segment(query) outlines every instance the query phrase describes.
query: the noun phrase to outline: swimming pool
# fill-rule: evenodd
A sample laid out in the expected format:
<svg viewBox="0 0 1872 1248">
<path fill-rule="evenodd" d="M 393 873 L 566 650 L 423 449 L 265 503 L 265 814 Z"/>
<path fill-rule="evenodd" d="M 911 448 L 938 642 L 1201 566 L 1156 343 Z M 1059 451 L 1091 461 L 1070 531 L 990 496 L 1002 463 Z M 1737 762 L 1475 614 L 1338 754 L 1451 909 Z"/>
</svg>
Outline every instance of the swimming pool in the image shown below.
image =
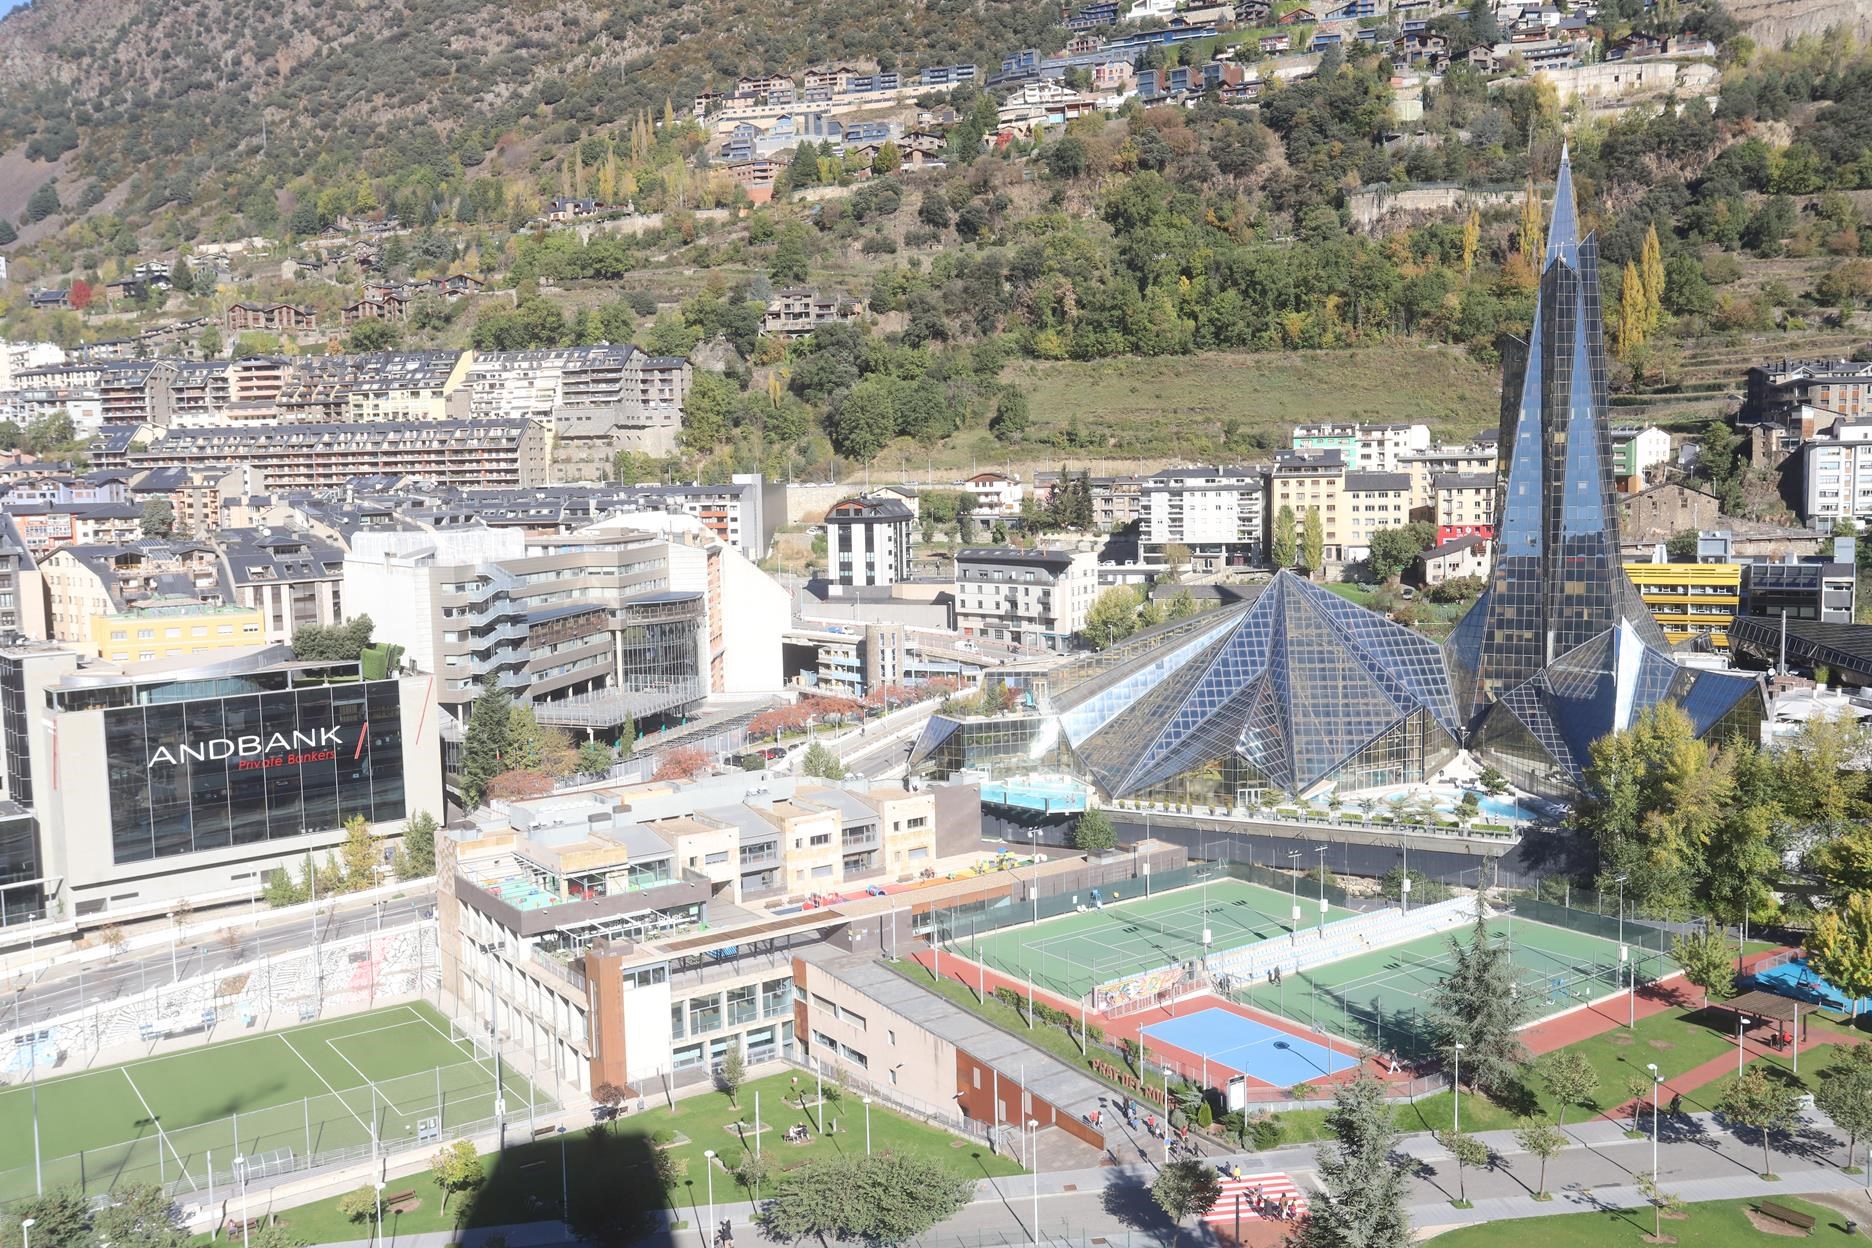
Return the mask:
<svg viewBox="0 0 1872 1248">
<path fill-rule="evenodd" d="M 987 781 L 982 784 L 980 800 L 984 803 L 1045 812 L 1081 812 L 1087 810 L 1089 793 L 1086 785 L 1061 777 L 1020 777 L 999 781 Z"/>
</svg>

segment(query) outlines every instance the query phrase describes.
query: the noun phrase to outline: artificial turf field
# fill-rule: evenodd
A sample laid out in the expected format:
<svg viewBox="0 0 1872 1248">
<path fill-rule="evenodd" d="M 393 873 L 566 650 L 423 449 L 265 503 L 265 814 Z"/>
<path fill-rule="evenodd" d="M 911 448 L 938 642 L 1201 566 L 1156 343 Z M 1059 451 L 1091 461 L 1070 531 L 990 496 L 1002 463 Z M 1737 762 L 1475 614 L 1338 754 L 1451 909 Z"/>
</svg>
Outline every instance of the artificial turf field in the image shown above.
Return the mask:
<svg viewBox="0 0 1872 1248">
<path fill-rule="evenodd" d="M 450 1022 L 424 1003 L 415 1003 L 143 1058 L 129 1063 L 16 1083 L 0 1091 L 0 1200 L 32 1194 L 35 1185 L 33 1131 L 35 1094 L 44 1186 L 74 1185 L 97 1192 L 128 1184 L 186 1181 L 205 1188 L 210 1164 L 224 1183 L 237 1153 L 250 1159 L 256 1177 L 270 1167 L 306 1164 L 306 1156 L 367 1149 L 374 1135 L 388 1147 L 417 1144 L 420 1123 L 433 1118 L 444 1138 L 460 1126 L 494 1117 L 495 1064 L 468 1042 L 452 1039 Z M 525 1121 L 531 1092 L 523 1078 L 502 1071 L 509 1120 Z"/>
<path fill-rule="evenodd" d="M 1376 1050 L 1415 1058 L 1430 1046 L 1425 1006 L 1430 989 L 1450 973 L 1450 935 L 1437 934 L 1357 955 L 1284 977 L 1280 986 L 1257 982 L 1232 994 L 1235 1000 L 1315 1028 L 1324 1027 Z M 1616 941 L 1511 916 L 1490 919 L 1488 929 L 1509 941 L 1527 1019 L 1531 1021 L 1583 1005 L 1616 992 L 1624 982 L 1619 969 L 1619 947 Z M 1640 982 L 1670 973 L 1675 967 L 1666 956 L 1633 946 L 1630 950 Z M 1465 925 L 1452 935 L 1467 944 L 1471 929 Z"/>
<path fill-rule="evenodd" d="M 1035 985 L 1074 999 L 1086 995 L 1097 983 L 1205 956 L 1201 935 L 1206 924 L 1212 935 L 1209 952 L 1221 953 L 1291 930 L 1292 897 L 1264 886 L 1223 877 L 1204 885 L 1190 885 L 1148 897 L 1122 898 L 1097 908 L 971 937 L 968 927 L 943 932 L 947 947 L 1018 979 L 1031 975 Z M 1318 901 L 1300 897 L 1304 921 L 1317 921 Z M 1350 912 L 1341 910 L 1326 917 L 1346 917 Z"/>
</svg>

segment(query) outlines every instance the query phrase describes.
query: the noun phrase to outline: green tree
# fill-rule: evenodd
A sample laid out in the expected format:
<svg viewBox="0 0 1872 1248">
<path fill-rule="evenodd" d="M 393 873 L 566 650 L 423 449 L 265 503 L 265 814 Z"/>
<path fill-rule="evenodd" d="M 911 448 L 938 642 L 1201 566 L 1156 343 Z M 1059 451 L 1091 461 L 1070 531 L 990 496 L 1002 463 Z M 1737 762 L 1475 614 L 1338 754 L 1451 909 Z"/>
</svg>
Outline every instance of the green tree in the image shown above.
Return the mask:
<svg viewBox="0 0 1872 1248">
<path fill-rule="evenodd" d="M 1538 1159 L 1540 1165 L 1536 1199 L 1546 1199 L 1545 1177 L 1548 1161 L 1567 1147 L 1569 1138 L 1556 1125 L 1525 1119 L 1515 1134 L 1516 1143 L 1525 1153 Z"/>
<path fill-rule="evenodd" d="M 354 662 L 359 660 L 363 648 L 371 643 L 374 625 L 369 615 L 359 615 L 339 626 L 303 625 L 293 633 L 292 644 L 295 659 L 310 662 Z"/>
<path fill-rule="evenodd" d="M 835 449 L 843 455 L 869 462 L 897 432 L 899 420 L 895 389 L 887 378 L 872 377 L 862 380 L 836 402 L 830 420 L 830 432 Z"/>
<path fill-rule="evenodd" d="M 738 1092 L 745 1079 L 746 1073 L 745 1061 L 739 1040 L 731 1040 L 729 1047 L 716 1074 L 716 1082 L 721 1091 L 729 1097 L 732 1106 L 738 1109 Z"/>
<path fill-rule="evenodd" d="M 372 1221 L 377 1208 L 377 1193 L 372 1185 L 367 1184 L 354 1189 L 340 1197 L 337 1203 L 337 1212 L 349 1221 L 359 1223 Z"/>
<path fill-rule="evenodd" d="M 934 1162 L 915 1155 L 882 1152 L 871 1156 L 815 1158 L 792 1167 L 783 1174 L 774 1195 L 758 1218 L 769 1235 L 794 1240 L 809 1236 L 887 1244 L 907 1242 L 953 1216 L 974 1198 L 974 1181 L 956 1176 Z"/>
<path fill-rule="evenodd" d="M 1849 1046 L 1834 1046 L 1832 1063 L 1822 1072 L 1822 1078 L 1814 1093 L 1816 1106 L 1830 1118 L 1836 1126 L 1849 1135 L 1845 1167 L 1852 1168 L 1857 1139 L 1872 1136 L 1872 1046 L 1861 1044 Z"/>
<path fill-rule="evenodd" d="M 450 1196 L 478 1188 L 484 1180 L 483 1164 L 471 1141 L 463 1139 L 444 1146 L 433 1155 L 431 1161 L 431 1177 L 443 1193 L 443 1208 L 445 1211 Z"/>
<path fill-rule="evenodd" d="M 1099 651 L 1127 638 L 1136 630 L 1138 613 L 1143 601 L 1143 594 L 1136 587 L 1119 585 L 1102 590 L 1089 609 L 1081 635 L 1086 644 Z"/>
<path fill-rule="evenodd" d="M 1563 1127 L 1567 1110 L 1574 1106 L 1590 1107 L 1589 1098 L 1597 1088 L 1598 1078 L 1589 1061 L 1576 1050 L 1564 1048 L 1554 1052 L 1541 1063 L 1539 1073 L 1542 1082 L 1555 1104 L 1558 1124 Z"/>
<path fill-rule="evenodd" d="M 1324 571 L 1324 535 L 1322 515 L 1318 507 L 1308 507 L 1302 523 L 1301 538 L 1301 559 L 1310 575 L 1317 575 Z"/>
<path fill-rule="evenodd" d="M 689 392 L 682 405 L 682 439 L 684 447 L 695 454 L 710 454 L 727 442 L 733 416 L 741 395 L 734 383 L 721 375 L 705 370 L 696 370 Z"/>
<path fill-rule="evenodd" d="M 808 746 L 801 759 L 800 769 L 801 775 L 829 779 L 839 779 L 845 775 L 844 767 L 837 754 L 823 743 L 815 741 Z"/>
<path fill-rule="evenodd" d="M 1694 528 L 1673 534 L 1666 542 L 1667 557 L 1673 562 L 1684 563 L 1695 562 L 1699 543 L 1699 534 Z"/>
<path fill-rule="evenodd" d="M 25 1198 L 10 1205 L 0 1241 L 7 1248 L 16 1248 L 19 1224 L 27 1218 L 34 1219 L 33 1240 L 41 1248 L 88 1248 L 90 1241 L 89 1203 L 84 1193 L 75 1187 L 54 1187 L 39 1195 Z"/>
<path fill-rule="evenodd" d="M 1474 1135 L 1456 1130 L 1439 1133 L 1439 1140 L 1455 1162 L 1458 1170 L 1459 1190 L 1457 1204 L 1467 1207 L 1466 1190 L 1466 1168 L 1486 1166 L 1491 1158 L 1487 1145 Z"/>
<path fill-rule="evenodd" d="M 0 218 L 0 246 L 9 245 L 17 241 L 17 231 L 11 222 L 4 218 Z"/>
<path fill-rule="evenodd" d="M 990 421 L 990 430 L 998 440 L 1006 442 L 1016 441 L 1027 432 L 1031 421 L 1028 397 L 1016 387 L 1009 386 L 1004 388 L 997 401 L 994 414 Z"/>
<path fill-rule="evenodd" d="M 417 811 L 406 820 L 403 839 L 396 858 L 395 867 L 398 878 L 405 880 L 424 878 L 436 874 L 435 841 L 438 824 L 435 818 L 426 811 Z"/>
<path fill-rule="evenodd" d="M 1428 522 L 1415 522 L 1402 528 L 1381 530 L 1371 534 L 1368 562 L 1372 575 L 1382 581 L 1395 581 L 1417 557 L 1435 545 L 1436 527 Z"/>
<path fill-rule="evenodd" d="M 1721 997 L 1732 996 L 1734 989 L 1734 951 L 1721 931 L 1712 926 L 1702 932 L 1677 933 L 1672 942 L 1672 958 L 1682 970 L 1687 981 L 1703 990 L 1703 1004 L 1707 1006 L 1712 992 Z"/>
<path fill-rule="evenodd" d="M 37 188 L 28 200 L 25 215 L 28 222 L 36 222 L 58 213 L 63 206 L 54 183 L 49 180 Z"/>
<path fill-rule="evenodd" d="M 1151 1187 L 1152 1199 L 1171 1219 L 1176 1229 L 1173 1243 L 1179 1241 L 1183 1221 L 1207 1213 L 1221 1195 L 1220 1178 L 1215 1168 L 1205 1159 L 1194 1157 L 1181 1157 L 1160 1167 Z"/>
<path fill-rule="evenodd" d="M 601 741 L 588 740 L 580 744 L 576 757 L 576 768 L 579 775 L 601 779 L 608 774 L 617 757 L 611 747 Z"/>
<path fill-rule="evenodd" d="M 1694 908 L 1698 883 L 1704 878 L 1707 843 L 1731 807 L 1735 786 L 1730 761 L 1697 736 L 1687 716 L 1673 704 L 1661 703 L 1641 713 L 1628 728 L 1592 743 L 1584 796 L 1572 817 L 1574 826 L 1589 833 L 1598 848 L 1602 889 L 1615 877 L 1625 875 L 1625 898 L 1637 909 L 1682 916 Z"/>
<path fill-rule="evenodd" d="M 510 768 L 502 761 L 509 744 L 511 702 L 507 695 L 490 680 L 472 706 L 462 748 L 459 781 L 464 802 L 471 808 L 479 805 L 486 793 L 488 782 Z"/>
<path fill-rule="evenodd" d="M 155 1184 L 134 1184 L 114 1191 L 110 1202 L 97 1210 L 92 1218 L 92 1237 L 95 1243 L 113 1248 L 183 1248 L 192 1238 L 179 1218 L 176 1202 Z M 39 1242 L 39 1227 L 33 1227 L 35 1245 Z"/>
<path fill-rule="evenodd" d="M 173 506 L 166 497 L 149 498 L 142 504 L 139 521 L 140 532 L 146 537 L 167 538 L 175 532 L 175 516 Z"/>
<path fill-rule="evenodd" d="M 1847 897 L 1844 904 L 1822 912 L 1806 943 L 1806 951 L 1813 971 L 1853 1000 L 1852 1015 L 1855 1020 L 1858 1012 L 1858 999 L 1872 995 L 1872 893 L 1860 892 Z"/>
<path fill-rule="evenodd" d="M 342 881 L 345 891 L 359 891 L 370 887 L 378 881 L 378 868 L 381 861 L 377 837 L 372 833 L 365 817 L 360 814 L 347 819 L 344 824 L 345 838 L 338 850 L 343 872 Z"/>
<path fill-rule="evenodd" d="M 1455 1065 L 1456 1045 L 1462 1044 L 1460 1071 L 1471 1087 L 1488 1095 L 1500 1095 L 1515 1087 L 1530 1058 L 1517 1033 L 1532 1004 L 1519 996 L 1511 942 L 1490 932 L 1480 905 L 1466 942 L 1453 932 L 1449 939 L 1450 974 L 1430 991 L 1431 1021 L 1444 1062 Z"/>
<path fill-rule="evenodd" d="M 1113 849 L 1116 844 L 1116 833 L 1110 819 L 1100 808 L 1089 808 L 1075 819 L 1072 836 L 1074 848 L 1084 852 L 1095 852 Z"/>
<path fill-rule="evenodd" d="M 1660 326 L 1662 319 L 1662 304 L 1666 287 L 1666 276 L 1656 224 L 1649 225 L 1644 239 L 1639 266 L 1640 285 L 1644 298 L 1644 312 L 1646 332 L 1652 333 Z"/>
<path fill-rule="evenodd" d="M 1316 1153 L 1322 1190 L 1311 1204 L 1310 1215 L 1290 1241 L 1298 1248 L 1405 1248 L 1413 1241 L 1405 1205 L 1408 1180 L 1405 1170 L 1393 1161 L 1399 1133 L 1382 1084 L 1363 1071 L 1354 1082 L 1337 1085 L 1334 1106 L 1327 1114 L 1326 1130 L 1331 1142 L 1322 1144 Z"/>
<path fill-rule="evenodd" d="M 1291 506 L 1284 504 L 1277 511 L 1273 527 L 1272 544 L 1270 555 L 1273 566 L 1277 569 L 1291 568 L 1297 557 L 1297 521 Z"/>
<path fill-rule="evenodd" d="M 381 319 L 372 318 L 358 321 L 347 336 L 345 346 L 347 351 L 355 353 L 366 353 L 393 350 L 400 341 L 400 333 L 396 325 Z"/>
<path fill-rule="evenodd" d="M 1794 1120 L 1800 1096 L 1799 1089 L 1773 1078 L 1759 1065 L 1748 1068 L 1716 1104 L 1716 1111 L 1731 1123 L 1751 1128 L 1759 1132 L 1764 1153 L 1764 1176 L 1772 1176 L 1771 1141 L 1773 1136 L 1786 1130 Z"/>
</svg>

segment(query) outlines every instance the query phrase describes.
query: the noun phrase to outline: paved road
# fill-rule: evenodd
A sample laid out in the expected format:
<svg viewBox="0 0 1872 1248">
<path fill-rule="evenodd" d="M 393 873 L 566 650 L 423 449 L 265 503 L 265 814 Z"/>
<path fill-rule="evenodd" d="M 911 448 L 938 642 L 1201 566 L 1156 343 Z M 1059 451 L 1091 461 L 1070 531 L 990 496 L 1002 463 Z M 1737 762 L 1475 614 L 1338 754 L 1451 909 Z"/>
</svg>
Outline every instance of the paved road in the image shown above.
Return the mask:
<svg viewBox="0 0 1872 1248">
<path fill-rule="evenodd" d="M 869 737 L 857 739 L 847 745 L 842 760 L 846 770 L 874 779 L 888 778 L 900 774 L 908 755 L 908 749 L 920 735 L 924 726 L 939 704 L 933 701 L 919 706 L 917 714 L 893 727 L 889 736 L 876 745 L 871 745 Z"/>
<path fill-rule="evenodd" d="M 424 886 L 396 899 L 337 901 L 329 911 L 322 906 L 316 921 L 316 938 L 311 917 L 270 920 L 264 906 L 258 912 L 260 928 L 239 926 L 240 946 L 233 948 L 214 937 L 198 945 L 183 943 L 172 952 L 167 948 L 129 952 L 113 960 L 86 964 L 67 961 L 49 966 L 35 982 L 17 974 L 0 990 L 0 1031 L 43 1021 L 91 1005 L 220 968 L 264 954 L 301 949 L 311 943 L 361 934 L 375 927 L 404 925 L 434 909 L 434 886 Z M 246 917 L 236 910 L 226 914 L 231 921 Z"/>
</svg>

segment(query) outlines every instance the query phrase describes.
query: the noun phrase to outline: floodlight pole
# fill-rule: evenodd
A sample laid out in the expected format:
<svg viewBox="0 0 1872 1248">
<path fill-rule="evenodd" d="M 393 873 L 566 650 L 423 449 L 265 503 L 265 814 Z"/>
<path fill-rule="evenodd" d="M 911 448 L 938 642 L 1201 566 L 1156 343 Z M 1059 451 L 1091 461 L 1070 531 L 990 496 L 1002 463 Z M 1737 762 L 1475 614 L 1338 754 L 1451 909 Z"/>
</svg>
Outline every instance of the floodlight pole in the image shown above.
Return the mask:
<svg viewBox="0 0 1872 1248">
<path fill-rule="evenodd" d="M 1655 1185 L 1659 1181 L 1658 1134 L 1658 1106 L 1661 1087 L 1661 1076 L 1655 1063 L 1648 1063 L 1647 1067 L 1651 1074 L 1653 1082 L 1653 1096 L 1652 1133 L 1653 1151 L 1652 1180 Z M 1654 1238 L 1661 1238 L 1661 1208 L 1654 1199 L 1654 1210 L 1658 1210 L 1658 1215 L 1654 1219 Z"/>
<path fill-rule="evenodd" d="M 1628 966 L 1628 950 L 1623 937 L 1623 890 L 1628 876 L 1622 875 L 1615 879 L 1619 886 L 1618 903 L 1618 926 L 1620 961 L 1620 973 L 1626 979 L 1628 991 L 1628 1029 L 1635 1029 L 1635 966 Z"/>
<path fill-rule="evenodd" d="M 1319 930 L 1322 937 L 1327 909 L 1327 905 L 1324 893 L 1324 855 L 1328 847 L 1323 844 L 1315 848 L 1319 856 L 1318 865 L 1319 905 L 1320 909 Z"/>
</svg>

